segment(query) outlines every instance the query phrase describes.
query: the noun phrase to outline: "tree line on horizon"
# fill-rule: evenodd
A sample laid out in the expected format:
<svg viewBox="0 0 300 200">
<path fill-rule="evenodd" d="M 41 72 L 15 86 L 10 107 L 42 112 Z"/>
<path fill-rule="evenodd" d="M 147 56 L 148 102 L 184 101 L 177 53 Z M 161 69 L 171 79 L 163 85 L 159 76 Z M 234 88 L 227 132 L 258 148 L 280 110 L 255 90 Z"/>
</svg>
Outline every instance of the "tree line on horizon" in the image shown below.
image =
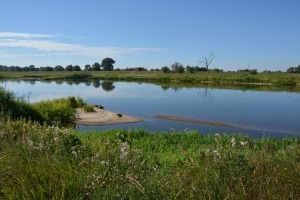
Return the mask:
<svg viewBox="0 0 300 200">
<path fill-rule="evenodd" d="M 54 67 L 49 66 L 43 67 L 36 68 L 35 65 L 31 65 L 23 67 L 15 66 L 10 66 L 0 65 L 0 71 L 18 72 L 25 71 L 23 72 L 30 71 L 82 71 L 81 67 L 78 65 L 68 65 L 65 67 L 58 65 Z M 102 61 L 100 65 L 98 62 L 96 62 L 92 65 L 89 64 L 85 65 L 84 70 L 85 71 L 102 71 L 100 70 L 107 71 L 112 71 L 114 70 L 114 66 L 112 65 L 116 62 L 111 58 L 106 57 Z"/>
<path fill-rule="evenodd" d="M 0 71 L 5 72 L 5 71 L 10 72 L 16 72 L 37 71 L 122 71 L 148 71 L 148 69 L 141 67 L 136 67 L 120 69 L 119 68 L 115 69 L 113 65 L 116 62 L 111 58 L 106 57 L 102 61 L 100 65 L 97 61 L 91 65 L 89 64 L 85 65 L 84 69 L 82 70 L 79 65 L 68 65 L 65 67 L 58 65 L 54 67 L 49 66 L 43 67 L 38 68 L 33 65 L 23 67 L 15 66 L 10 66 L 0 65 Z M 179 62 L 175 62 L 170 67 L 164 66 L 159 69 L 158 68 L 154 69 L 150 69 L 149 71 L 161 71 L 164 73 L 181 73 L 188 72 L 186 73 L 205 72 L 224 72 L 223 69 L 216 68 L 212 68 L 206 63 L 204 67 L 194 66 L 189 65 L 185 66 Z M 256 69 L 240 69 L 236 71 L 227 71 L 230 72 L 244 72 L 249 73 L 254 75 L 258 73 Z M 289 67 L 286 72 L 289 73 L 300 73 L 300 65 L 296 67 Z M 265 70 L 261 73 L 283 73 L 280 71 L 275 71 Z"/>
</svg>

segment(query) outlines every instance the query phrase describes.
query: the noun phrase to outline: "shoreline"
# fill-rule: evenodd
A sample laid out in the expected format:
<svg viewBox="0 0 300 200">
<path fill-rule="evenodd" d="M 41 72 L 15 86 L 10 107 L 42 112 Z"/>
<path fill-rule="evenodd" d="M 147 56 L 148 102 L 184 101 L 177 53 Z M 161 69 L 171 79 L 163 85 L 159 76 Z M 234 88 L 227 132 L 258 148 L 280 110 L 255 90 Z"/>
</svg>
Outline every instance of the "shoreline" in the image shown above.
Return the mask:
<svg viewBox="0 0 300 200">
<path fill-rule="evenodd" d="M 103 109 L 98 109 L 94 108 L 95 112 L 86 112 L 84 111 L 80 108 L 76 108 L 76 117 L 74 121 L 74 123 L 84 125 L 110 125 L 126 123 L 132 123 L 139 122 L 143 121 L 143 119 L 136 117 L 131 116 L 115 112 Z M 117 114 L 121 114 L 120 116 Z"/>
</svg>

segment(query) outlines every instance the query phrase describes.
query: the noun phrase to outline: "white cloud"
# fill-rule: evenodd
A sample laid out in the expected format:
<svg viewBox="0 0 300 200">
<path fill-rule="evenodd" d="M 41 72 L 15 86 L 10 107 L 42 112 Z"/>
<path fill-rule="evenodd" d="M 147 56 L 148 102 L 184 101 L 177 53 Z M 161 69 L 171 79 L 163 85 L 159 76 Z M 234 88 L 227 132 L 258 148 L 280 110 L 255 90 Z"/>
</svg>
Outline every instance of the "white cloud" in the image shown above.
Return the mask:
<svg viewBox="0 0 300 200">
<path fill-rule="evenodd" d="M 118 57 L 125 54 L 130 54 L 140 52 L 155 52 L 164 51 L 167 49 L 161 48 L 134 48 L 112 47 L 91 47 L 79 44 L 71 44 L 62 42 L 52 41 L 51 39 L 58 37 L 60 35 L 35 34 L 20 33 L 6 32 L 0 32 L 0 48 L 4 49 L 7 48 L 23 48 L 32 49 L 40 51 L 37 55 L 43 52 L 49 54 L 58 56 L 61 55 L 79 56 L 86 57 L 103 57 L 107 56 L 114 57 Z M 3 56 L 6 54 L 2 54 L 2 58 Z"/>
<path fill-rule="evenodd" d="M 35 34 L 23 33 L 7 32 L 0 32 L 0 37 L 11 38 L 51 38 L 56 36 L 57 35 L 41 34 Z"/>
</svg>

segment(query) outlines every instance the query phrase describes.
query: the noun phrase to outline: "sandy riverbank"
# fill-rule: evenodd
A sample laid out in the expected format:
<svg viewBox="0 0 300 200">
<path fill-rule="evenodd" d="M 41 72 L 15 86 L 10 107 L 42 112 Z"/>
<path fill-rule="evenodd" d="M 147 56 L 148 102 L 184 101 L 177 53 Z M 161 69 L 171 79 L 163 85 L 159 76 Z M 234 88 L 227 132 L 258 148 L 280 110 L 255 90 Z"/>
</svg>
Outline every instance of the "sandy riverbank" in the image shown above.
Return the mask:
<svg viewBox="0 0 300 200">
<path fill-rule="evenodd" d="M 121 113 L 123 115 L 119 118 L 118 113 L 110 111 L 103 109 L 99 109 L 95 108 L 95 112 L 84 112 L 81 108 L 77 108 L 76 111 L 76 116 L 75 123 L 85 125 L 108 125 L 126 123 L 131 123 L 143 121 L 143 119 L 131 116 L 125 115 Z"/>
</svg>

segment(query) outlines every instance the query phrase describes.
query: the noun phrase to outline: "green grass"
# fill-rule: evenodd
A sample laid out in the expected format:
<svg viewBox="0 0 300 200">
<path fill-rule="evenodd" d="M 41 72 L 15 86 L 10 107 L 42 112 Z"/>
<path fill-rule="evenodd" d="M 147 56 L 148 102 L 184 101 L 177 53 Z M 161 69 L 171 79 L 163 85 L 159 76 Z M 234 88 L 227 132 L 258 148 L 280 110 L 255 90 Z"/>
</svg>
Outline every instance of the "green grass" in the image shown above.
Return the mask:
<svg viewBox="0 0 300 200">
<path fill-rule="evenodd" d="M 46 119 L 61 119 L 70 111 L 69 116 L 74 111 L 74 107 L 85 104 L 82 99 L 72 97 L 41 102 L 34 105 L 29 104 L 22 98 L 16 98 L 14 93 L 0 86 L 1 103 L 0 128 L 0 199 L 300 199 L 300 142 L 298 138 L 292 138 L 274 139 L 270 138 L 254 139 L 239 134 L 215 134 L 203 135 L 195 131 L 181 132 L 149 132 L 144 129 L 125 130 L 119 129 L 101 131 L 79 132 L 75 130 L 33 121 L 33 114 L 39 113 Z M 19 108 L 20 113 L 12 111 Z"/>
<path fill-rule="evenodd" d="M 208 73 L 204 72 L 194 73 L 169 73 L 145 71 L 138 72 L 126 71 L 112 71 L 72 72 L 67 71 L 63 72 L 0 72 L 0 77 L 10 79 L 27 79 L 31 77 L 38 77 L 42 80 L 58 80 L 62 79 L 67 80 L 71 79 L 74 80 L 90 80 L 97 79 L 119 81 L 153 82 L 154 83 L 171 83 L 194 84 L 223 85 L 255 84 L 276 86 L 295 87 L 300 88 L 300 74 L 280 73 L 262 73 L 254 74 L 238 72 L 212 72 Z"/>
<path fill-rule="evenodd" d="M 24 120 L 18 121 L 9 121 L 1 120 L 0 128 L 0 198 L 7 199 L 226 199 L 296 199 L 300 197 L 300 141 L 294 138 L 278 139 L 265 138 L 257 140 L 241 135 L 230 134 L 220 135 L 216 134 L 202 135 L 196 132 L 167 132 L 151 133 L 144 129 L 95 131 L 81 133 L 70 129 L 64 129 L 42 125 Z"/>
</svg>

